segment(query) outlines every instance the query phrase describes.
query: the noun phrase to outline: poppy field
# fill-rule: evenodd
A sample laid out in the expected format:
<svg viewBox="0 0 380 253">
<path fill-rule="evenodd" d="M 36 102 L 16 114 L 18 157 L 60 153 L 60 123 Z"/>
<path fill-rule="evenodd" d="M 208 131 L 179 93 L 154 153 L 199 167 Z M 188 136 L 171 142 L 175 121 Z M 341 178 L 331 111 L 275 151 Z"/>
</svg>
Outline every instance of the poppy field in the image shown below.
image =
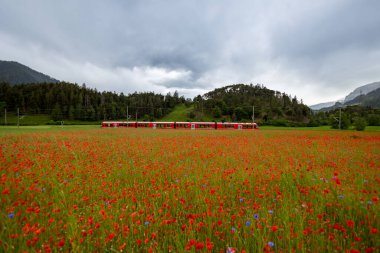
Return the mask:
<svg viewBox="0 0 380 253">
<path fill-rule="evenodd" d="M 6 134 L 0 137 L 0 252 L 235 252 L 380 252 L 379 226 L 380 168 L 380 133 L 341 131 L 262 130 L 254 131 L 213 131 L 126 129 L 92 129 L 73 131 L 44 131 L 19 134 Z"/>
</svg>

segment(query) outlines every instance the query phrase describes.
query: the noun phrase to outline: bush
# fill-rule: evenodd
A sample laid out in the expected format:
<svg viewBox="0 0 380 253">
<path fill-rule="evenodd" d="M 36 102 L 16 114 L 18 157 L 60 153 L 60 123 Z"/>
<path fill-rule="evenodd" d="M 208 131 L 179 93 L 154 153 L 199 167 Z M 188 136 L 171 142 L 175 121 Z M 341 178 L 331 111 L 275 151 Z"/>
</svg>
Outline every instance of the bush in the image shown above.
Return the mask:
<svg viewBox="0 0 380 253">
<path fill-rule="evenodd" d="M 373 126 L 380 126 L 380 115 L 372 114 L 371 113 L 368 117 L 368 125 Z"/>
<path fill-rule="evenodd" d="M 288 127 L 289 125 L 288 121 L 284 119 L 278 119 L 276 120 L 269 120 L 267 123 L 267 125 L 278 126 Z"/>
<path fill-rule="evenodd" d="M 361 131 L 365 130 L 365 129 L 367 125 L 367 123 L 364 118 L 356 118 L 354 122 L 354 126 L 357 131 Z"/>
<path fill-rule="evenodd" d="M 348 129 L 350 127 L 351 123 L 349 119 L 346 114 L 342 112 L 341 117 L 341 129 Z M 334 114 L 336 115 L 331 115 L 330 122 L 331 125 L 333 129 L 339 129 L 339 113 Z"/>
</svg>

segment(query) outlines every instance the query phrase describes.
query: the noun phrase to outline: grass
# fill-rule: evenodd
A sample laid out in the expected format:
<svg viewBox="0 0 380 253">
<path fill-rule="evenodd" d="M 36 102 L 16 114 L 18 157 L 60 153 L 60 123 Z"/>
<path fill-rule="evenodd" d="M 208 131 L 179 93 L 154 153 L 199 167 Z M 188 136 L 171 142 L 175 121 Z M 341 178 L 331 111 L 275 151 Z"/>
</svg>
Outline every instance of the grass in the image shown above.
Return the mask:
<svg viewBox="0 0 380 253">
<path fill-rule="evenodd" d="M 62 126 L 54 125 L 49 125 L 27 126 L 19 126 L 21 127 L 13 126 L 0 126 L 0 136 L 3 136 L 7 134 L 18 134 L 38 132 L 56 132 L 75 131 L 92 130 L 100 128 L 100 124 L 96 125 L 66 125 Z M 274 130 L 279 131 L 320 131 L 343 132 L 354 132 L 361 133 L 352 129 L 348 130 L 344 130 L 338 131 L 340 130 L 333 129 L 329 126 L 315 127 L 283 127 L 265 126 L 260 127 L 260 131 L 270 131 Z M 367 126 L 364 132 L 374 132 L 372 133 L 380 132 L 380 126 Z M 177 131 L 176 129 L 172 131 Z"/>
<path fill-rule="evenodd" d="M 60 125 L 61 121 L 57 122 L 53 121 L 49 115 L 43 114 L 28 114 L 20 115 L 20 118 L 18 122 L 17 118 L 17 114 L 12 113 L 8 113 L 6 123 L 8 124 L 5 124 L 5 118 L 3 117 L 0 118 L 0 125 L 17 125 L 19 122 L 20 126 L 28 126 L 49 125 Z M 64 120 L 64 124 L 67 125 L 99 125 L 101 121 L 93 121 L 73 120 Z"/>
<path fill-rule="evenodd" d="M 35 114 L 31 115 L 20 115 L 19 125 L 44 125 L 50 122 L 51 120 L 49 115 L 41 114 Z M 10 125 L 17 125 L 18 121 L 17 118 L 17 114 L 12 113 L 8 113 L 7 116 L 7 124 Z M 5 119 L 3 116 L 0 120 L 0 124 L 3 125 L 5 124 Z"/>
<path fill-rule="evenodd" d="M 183 104 L 180 104 L 174 108 L 172 112 L 165 116 L 161 119 L 158 121 L 166 122 L 164 121 L 172 122 L 170 121 L 181 122 L 185 122 L 191 119 L 188 117 L 189 113 L 193 110 L 193 106 L 187 107 Z"/>
<path fill-rule="evenodd" d="M 98 125 L 66 125 L 62 126 L 50 125 L 26 126 L 19 126 L 21 127 L 13 126 L 0 126 L 0 137 L 9 134 L 19 134 L 32 133 L 36 133 L 40 132 L 41 133 L 56 132 L 77 131 L 90 130 L 94 129 L 98 129 L 100 128 L 100 124 Z"/>
</svg>

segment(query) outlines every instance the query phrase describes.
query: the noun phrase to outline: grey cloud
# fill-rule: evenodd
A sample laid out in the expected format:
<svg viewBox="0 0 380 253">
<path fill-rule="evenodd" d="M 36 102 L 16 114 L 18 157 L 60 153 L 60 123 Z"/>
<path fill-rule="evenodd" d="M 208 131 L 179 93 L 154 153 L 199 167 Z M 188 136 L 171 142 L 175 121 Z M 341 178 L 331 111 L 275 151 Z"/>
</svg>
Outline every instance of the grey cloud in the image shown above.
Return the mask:
<svg viewBox="0 0 380 253">
<path fill-rule="evenodd" d="M 329 89 L 344 95 L 352 86 L 380 80 L 380 63 L 377 57 L 380 49 L 380 34 L 377 30 L 380 25 L 380 2 L 375 0 L 361 1 L 350 0 L 322 1 L 257 1 L 245 0 L 237 2 L 225 0 L 199 1 L 172 0 L 164 1 L 143 0 L 115 1 L 50 1 L 46 0 L 28 1 L 3 0 L 0 10 L 0 39 L 4 49 L 0 49 L 0 58 L 14 56 L 17 60 L 41 71 L 50 70 L 48 74 L 61 76 L 66 80 L 90 83 L 99 88 L 121 91 L 152 89 L 157 91 L 182 90 L 187 94 L 210 90 L 218 86 L 234 83 L 251 82 L 263 83 L 270 88 L 281 90 L 303 98 L 310 103 L 328 99 L 328 93 L 316 91 Z"/>
</svg>

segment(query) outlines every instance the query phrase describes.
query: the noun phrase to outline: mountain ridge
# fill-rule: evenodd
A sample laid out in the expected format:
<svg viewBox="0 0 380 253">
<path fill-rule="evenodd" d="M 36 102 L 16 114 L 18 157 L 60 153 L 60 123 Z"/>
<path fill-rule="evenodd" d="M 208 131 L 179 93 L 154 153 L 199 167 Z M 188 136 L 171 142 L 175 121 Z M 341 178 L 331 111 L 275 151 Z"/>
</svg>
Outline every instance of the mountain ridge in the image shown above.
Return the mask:
<svg viewBox="0 0 380 253">
<path fill-rule="evenodd" d="M 352 101 L 356 98 L 360 96 L 364 96 L 380 88 L 380 82 L 373 82 L 368 84 L 360 86 L 355 89 L 351 92 L 343 99 L 322 103 L 312 105 L 308 106 L 314 111 L 321 111 L 332 110 L 340 106 L 345 105 L 351 105 L 350 101 Z M 370 103 L 366 102 L 368 103 L 364 106 L 371 106 Z M 356 104 L 360 104 L 362 103 L 356 102 Z"/>
<path fill-rule="evenodd" d="M 59 81 L 47 75 L 37 71 L 27 66 L 17 62 L 13 61 L 4 61 L 0 60 L 0 81 L 7 82 L 13 85 L 25 84 L 36 83 L 55 83 L 59 82 Z"/>
</svg>

